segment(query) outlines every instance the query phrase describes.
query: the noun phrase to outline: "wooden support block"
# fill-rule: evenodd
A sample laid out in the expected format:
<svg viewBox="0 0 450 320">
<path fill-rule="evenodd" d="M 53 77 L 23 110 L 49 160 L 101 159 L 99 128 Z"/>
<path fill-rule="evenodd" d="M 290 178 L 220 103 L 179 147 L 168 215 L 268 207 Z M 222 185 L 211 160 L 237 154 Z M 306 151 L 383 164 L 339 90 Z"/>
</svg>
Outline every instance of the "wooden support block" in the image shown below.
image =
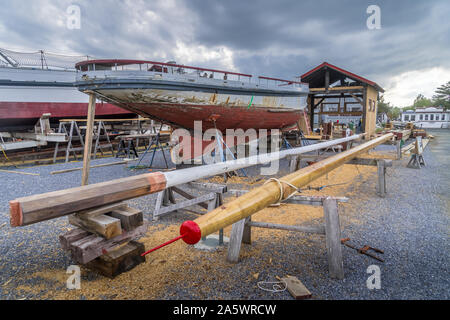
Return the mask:
<svg viewBox="0 0 450 320">
<path fill-rule="evenodd" d="M 114 238 L 122 233 L 121 222 L 120 220 L 109 216 L 105 215 L 90 217 L 86 219 L 75 214 L 70 216 L 69 217 L 69 223 L 73 225 L 81 228 L 92 233 L 94 233 L 108 239 Z"/>
<path fill-rule="evenodd" d="M 106 214 L 111 212 L 114 210 L 119 210 L 127 208 L 127 204 L 123 202 L 120 202 L 112 204 L 103 206 L 92 209 L 81 211 L 76 214 L 80 217 L 86 218 L 93 217 L 94 217 Z"/>
<path fill-rule="evenodd" d="M 66 251 L 70 249 L 70 244 L 84 238 L 92 234 L 80 228 L 75 228 L 67 233 L 59 236 L 59 239 L 62 249 Z"/>
<path fill-rule="evenodd" d="M 131 242 L 92 261 L 85 265 L 88 268 L 112 279 L 123 273 L 131 270 L 138 265 L 145 262 L 145 258 L 140 255 L 145 252 L 145 248 L 144 244 L 132 240 Z"/>
<path fill-rule="evenodd" d="M 282 278 L 281 280 L 285 282 L 288 290 L 291 294 L 296 300 L 310 299 L 313 296 L 310 292 L 304 285 L 297 277 L 287 276 L 289 277 Z"/>
<path fill-rule="evenodd" d="M 142 211 L 129 207 L 124 208 L 126 209 L 118 210 L 114 210 L 108 215 L 112 217 L 120 220 L 122 228 L 128 231 L 140 226 L 143 225 L 144 220 Z"/>
<path fill-rule="evenodd" d="M 145 235 L 147 231 L 148 225 L 146 222 L 144 225 L 130 231 L 125 231 L 120 235 L 114 238 L 108 240 L 103 238 L 96 235 L 91 235 L 87 237 L 80 240 L 74 242 L 70 244 L 69 249 L 71 252 L 74 260 L 81 264 L 85 264 L 115 249 L 122 244 L 139 238 Z"/>
</svg>

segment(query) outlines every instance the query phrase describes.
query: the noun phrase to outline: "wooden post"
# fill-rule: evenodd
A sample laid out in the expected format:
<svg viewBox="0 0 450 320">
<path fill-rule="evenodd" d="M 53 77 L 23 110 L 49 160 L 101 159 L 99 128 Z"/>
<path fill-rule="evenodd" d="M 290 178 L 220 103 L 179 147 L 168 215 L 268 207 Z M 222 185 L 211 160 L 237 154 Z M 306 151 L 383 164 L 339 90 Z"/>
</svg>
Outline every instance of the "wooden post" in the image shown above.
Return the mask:
<svg viewBox="0 0 450 320">
<path fill-rule="evenodd" d="M 82 182 L 82 187 L 88 184 L 90 165 L 91 155 L 92 143 L 93 129 L 95 117 L 96 94 L 90 92 L 89 97 L 88 114 L 85 140 L 84 157 L 83 161 Z"/>
<path fill-rule="evenodd" d="M 344 279 L 344 273 L 342 253 L 341 242 L 341 235 L 338 211 L 338 205 L 336 200 L 328 198 L 323 201 L 324 215 L 325 219 L 326 239 L 326 244 L 328 257 L 330 277 L 338 279 Z"/>
<path fill-rule="evenodd" d="M 397 152 L 397 160 L 400 160 L 402 157 L 402 151 L 401 144 L 401 140 L 397 140 L 396 144 Z"/>
<path fill-rule="evenodd" d="M 242 241 L 243 234 L 246 221 L 246 219 L 243 219 L 232 225 L 232 230 L 230 235 L 230 239 L 228 249 L 227 261 L 232 263 L 236 263 L 239 261 L 239 257 Z"/>
<path fill-rule="evenodd" d="M 379 196 L 384 198 L 386 194 L 386 179 L 385 181 L 386 170 L 385 161 L 383 160 L 379 160 L 377 161 L 378 175 L 377 192 Z"/>
<path fill-rule="evenodd" d="M 251 221 L 251 216 L 246 219 L 246 221 L 245 226 L 244 226 L 242 242 L 246 244 L 251 244 L 251 227 L 248 223 L 252 222 Z"/>
</svg>

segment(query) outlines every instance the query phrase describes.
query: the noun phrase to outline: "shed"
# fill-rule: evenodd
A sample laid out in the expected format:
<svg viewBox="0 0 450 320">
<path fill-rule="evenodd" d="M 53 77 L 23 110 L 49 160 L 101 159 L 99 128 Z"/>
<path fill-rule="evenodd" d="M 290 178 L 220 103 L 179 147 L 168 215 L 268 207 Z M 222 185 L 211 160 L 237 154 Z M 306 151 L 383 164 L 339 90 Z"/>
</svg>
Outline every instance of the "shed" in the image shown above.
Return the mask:
<svg viewBox="0 0 450 320">
<path fill-rule="evenodd" d="M 377 102 L 379 98 L 379 94 L 384 92 L 384 89 L 380 87 L 377 83 L 333 65 L 326 61 L 301 76 L 301 81 L 309 84 L 310 88 L 310 93 L 308 97 L 308 110 L 311 124 L 317 123 L 330 122 L 348 123 L 352 122 L 357 125 L 361 120 L 361 132 L 365 132 L 370 137 L 375 135 L 377 114 Z"/>
</svg>

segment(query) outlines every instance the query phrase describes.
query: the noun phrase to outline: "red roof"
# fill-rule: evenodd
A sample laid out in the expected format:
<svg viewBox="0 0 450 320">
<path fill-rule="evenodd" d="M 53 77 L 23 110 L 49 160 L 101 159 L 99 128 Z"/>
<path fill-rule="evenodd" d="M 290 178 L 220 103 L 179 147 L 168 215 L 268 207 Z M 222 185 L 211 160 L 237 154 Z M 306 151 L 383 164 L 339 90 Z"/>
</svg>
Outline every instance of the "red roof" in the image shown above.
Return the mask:
<svg viewBox="0 0 450 320">
<path fill-rule="evenodd" d="M 327 62 L 323 62 L 322 64 L 307 72 L 301 76 L 301 80 L 307 82 L 309 82 L 303 78 L 306 78 L 315 72 L 323 68 L 327 67 L 333 69 L 346 75 L 349 77 L 360 81 L 374 87 L 379 91 L 384 92 L 384 89 L 379 86 L 378 84 L 363 77 L 357 75 L 348 71 L 333 65 Z"/>
</svg>

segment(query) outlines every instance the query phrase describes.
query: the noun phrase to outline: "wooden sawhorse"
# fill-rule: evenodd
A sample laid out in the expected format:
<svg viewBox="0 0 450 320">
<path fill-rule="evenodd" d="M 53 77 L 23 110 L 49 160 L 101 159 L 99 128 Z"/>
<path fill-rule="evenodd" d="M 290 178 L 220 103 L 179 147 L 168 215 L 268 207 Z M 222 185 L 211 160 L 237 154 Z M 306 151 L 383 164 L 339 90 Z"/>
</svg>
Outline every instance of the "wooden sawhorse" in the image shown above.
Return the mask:
<svg viewBox="0 0 450 320">
<path fill-rule="evenodd" d="M 241 247 L 241 243 L 251 244 L 251 228 L 264 228 L 297 232 L 317 234 L 321 234 L 326 236 L 326 244 L 329 266 L 330 278 L 344 279 L 344 273 L 341 243 L 341 234 L 338 210 L 338 202 L 348 202 L 348 198 L 319 196 L 299 196 L 295 196 L 282 203 L 286 203 L 319 206 L 323 206 L 325 222 L 324 226 L 313 227 L 284 225 L 251 221 L 251 216 L 236 223 L 232 227 L 228 249 L 227 261 L 234 263 L 238 263 Z M 249 191 L 237 191 L 233 190 L 229 192 L 237 196 L 241 196 Z"/>
</svg>

